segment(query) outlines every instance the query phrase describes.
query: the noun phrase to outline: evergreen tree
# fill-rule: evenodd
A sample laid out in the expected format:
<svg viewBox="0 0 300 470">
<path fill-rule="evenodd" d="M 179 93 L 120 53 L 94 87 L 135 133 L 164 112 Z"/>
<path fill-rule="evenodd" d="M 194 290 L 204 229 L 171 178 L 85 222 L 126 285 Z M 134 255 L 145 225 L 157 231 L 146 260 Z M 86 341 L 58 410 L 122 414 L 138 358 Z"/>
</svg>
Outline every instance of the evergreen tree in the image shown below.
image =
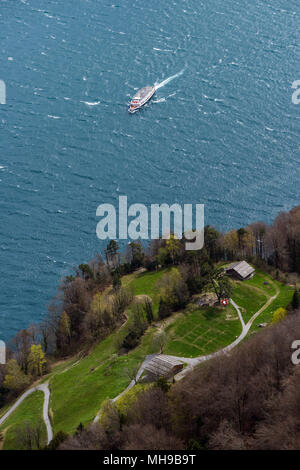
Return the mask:
<svg viewBox="0 0 300 470">
<path fill-rule="evenodd" d="M 295 289 L 292 300 L 292 306 L 293 310 L 297 310 L 299 307 L 299 294 L 297 289 Z"/>
<path fill-rule="evenodd" d="M 114 240 L 112 238 L 108 244 L 105 251 L 106 261 L 108 266 L 115 268 L 119 265 L 119 255 L 118 251 L 119 247 L 118 243 Z"/>
<path fill-rule="evenodd" d="M 80 435 L 83 431 L 84 430 L 84 426 L 81 421 L 80 423 L 77 427 L 75 432 L 75 436 L 76 436 Z"/>
<path fill-rule="evenodd" d="M 115 291 L 118 291 L 121 287 L 121 282 L 119 274 L 116 272 L 114 272 L 113 277 L 113 287 Z"/>
<path fill-rule="evenodd" d="M 83 279 L 86 280 L 92 279 L 94 278 L 94 274 L 92 268 L 87 264 L 80 264 L 79 266 L 79 270 L 81 273 Z"/>
<path fill-rule="evenodd" d="M 129 245 L 131 251 L 131 255 L 132 259 L 131 262 L 131 269 L 135 270 L 141 266 L 142 266 L 144 258 L 143 248 L 140 242 L 130 242 Z"/>
<path fill-rule="evenodd" d="M 169 303 L 166 302 L 162 299 L 160 299 L 158 313 L 159 318 L 162 319 L 163 319 L 171 315 L 172 311 L 172 309 Z"/>
<path fill-rule="evenodd" d="M 154 319 L 152 303 L 151 301 L 147 299 L 144 304 L 143 308 L 148 322 L 150 325 Z"/>
</svg>

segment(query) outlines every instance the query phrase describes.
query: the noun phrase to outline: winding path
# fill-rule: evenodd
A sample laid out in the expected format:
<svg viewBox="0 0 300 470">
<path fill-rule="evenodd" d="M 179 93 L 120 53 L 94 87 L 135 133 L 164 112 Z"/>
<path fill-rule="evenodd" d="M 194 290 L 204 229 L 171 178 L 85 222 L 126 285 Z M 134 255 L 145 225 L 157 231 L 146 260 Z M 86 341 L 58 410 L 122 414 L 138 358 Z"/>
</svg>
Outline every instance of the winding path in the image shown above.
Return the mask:
<svg viewBox="0 0 300 470">
<path fill-rule="evenodd" d="M 0 420 L 0 427 L 6 420 L 16 409 L 28 396 L 37 391 L 42 391 L 44 394 L 43 417 L 47 431 L 47 444 L 49 444 L 53 437 L 53 433 L 52 428 L 49 417 L 49 413 L 50 391 L 47 383 L 41 384 L 31 388 L 22 394 L 19 398 L 14 404 L 4 415 Z"/>
<path fill-rule="evenodd" d="M 135 380 L 133 379 L 125 389 L 118 395 L 114 398 L 113 397 L 112 401 L 115 402 L 129 391 L 137 382 L 141 376 L 144 371 L 147 364 L 149 362 L 156 356 L 159 354 L 150 354 L 152 355 L 147 355 L 144 360 L 137 373 Z M 93 422 L 98 422 L 99 420 L 99 414 L 97 414 Z"/>
<path fill-rule="evenodd" d="M 236 310 L 240 319 L 242 326 L 242 331 L 239 337 L 229 345 L 220 350 L 210 354 L 193 358 L 188 358 L 173 356 L 177 359 L 189 364 L 189 366 L 181 372 L 175 376 L 175 380 L 177 381 L 184 377 L 193 367 L 203 362 L 216 357 L 220 355 L 227 354 L 244 339 L 247 335 L 253 323 L 260 314 L 276 299 L 279 293 L 279 290 L 276 286 L 276 292 L 274 296 L 270 297 L 266 303 L 253 315 L 249 321 L 245 324 L 241 313 L 239 308 L 237 304 L 231 299 L 230 300 L 231 303 Z"/>
<path fill-rule="evenodd" d="M 230 301 L 231 303 L 236 310 L 240 320 L 242 327 L 242 331 L 240 335 L 232 343 L 220 350 L 210 354 L 193 358 L 189 358 L 180 356 L 171 356 L 178 360 L 189 365 L 174 377 L 176 381 L 179 381 L 197 365 L 201 363 L 216 357 L 220 355 L 227 354 L 244 339 L 247 335 L 253 323 L 258 316 L 277 298 L 279 291 L 276 286 L 276 292 L 274 296 L 270 297 L 263 307 L 256 312 L 246 324 L 245 323 L 242 314 L 238 305 L 231 298 Z M 138 380 L 144 371 L 147 363 L 151 361 L 153 357 L 157 356 L 159 354 L 153 354 L 151 355 L 147 355 L 138 372 L 135 380 L 132 380 L 125 390 L 115 397 L 112 401 L 115 402 L 135 385 Z M 97 414 L 93 422 L 99 422 L 99 415 Z"/>
<path fill-rule="evenodd" d="M 256 312 L 246 324 L 245 323 L 239 307 L 232 299 L 230 299 L 231 303 L 236 310 L 242 326 L 242 331 L 239 337 L 229 345 L 220 350 L 210 354 L 193 358 L 189 358 L 176 356 L 171 356 L 174 358 L 189 365 L 174 377 L 176 381 L 180 380 L 197 365 L 208 360 L 223 354 L 227 354 L 245 338 L 255 320 L 277 297 L 279 293 L 279 290 L 276 285 L 276 292 L 274 296 L 270 297 L 263 307 Z M 19 399 L 15 403 L 0 420 L 0 427 L 5 421 L 23 401 L 26 398 L 35 391 L 42 391 L 45 395 L 43 407 L 43 417 L 47 430 L 47 443 L 49 444 L 53 437 L 53 432 L 49 417 L 49 413 L 50 391 L 47 383 L 45 383 L 32 388 L 23 393 Z M 115 402 L 133 387 L 141 376 L 145 369 L 147 363 L 151 361 L 153 357 L 157 356 L 159 354 L 153 354 L 146 356 L 141 366 L 136 375 L 136 379 L 131 381 L 127 388 L 111 401 Z M 98 413 L 93 421 L 96 422 L 100 419 Z"/>
</svg>

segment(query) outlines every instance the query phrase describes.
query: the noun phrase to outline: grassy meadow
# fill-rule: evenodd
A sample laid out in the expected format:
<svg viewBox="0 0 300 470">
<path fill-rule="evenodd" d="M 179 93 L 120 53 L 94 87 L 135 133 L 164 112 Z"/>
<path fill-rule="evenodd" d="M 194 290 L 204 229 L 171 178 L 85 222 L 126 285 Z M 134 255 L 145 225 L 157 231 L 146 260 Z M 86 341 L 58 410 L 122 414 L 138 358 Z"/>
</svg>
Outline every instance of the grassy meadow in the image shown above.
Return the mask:
<svg viewBox="0 0 300 470">
<path fill-rule="evenodd" d="M 79 359 L 78 356 L 57 363 L 42 381 L 49 380 L 51 393 L 50 410 L 54 433 L 61 430 L 72 434 L 80 423 L 85 425 L 91 422 L 99 411 L 104 400 L 115 397 L 127 387 L 131 380 L 125 369 L 141 365 L 146 355 L 153 352 L 153 338 L 158 330 L 164 329 L 169 337 L 163 353 L 185 357 L 195 357 L 205 355 L 221 349 L 231 343 L 240 335 L 242 328 L 238 315 L 232 305 L 201 308 L 192 304 L 163 321 L 157 321 L 157 314 L 159 299 L 156 284 L 168 269 L 151 272 L 138 272 L 122 277 L 122 286 L 131 286 L 135 296 L 146 295 L 153 299 L 155 322 L 147 329 L 138 346 L 127 354 L 119 355 L 116 340 L 118 335 L 116 331 L 93 347 L 86 356 Z M 245 323 L 275 294 L 279 295 L 256 319 L 249 334 L 258 328 L 259 323 L 265 322 L 270 323 L 274 312 L 277 308 L 287 306 L 293 294 L 293 288 L 279 283 L 263 272 L 257 271 L 253 279 L 244 282 L 234 281 L 234 291 L 231 298 L 240 306 Z M 42 416 L 43 392 L 35 392 L 25 400 L 0 429 L 4 434 L 3 449 L 17 448 L 15 430 L 26 421 L 34 423 Z M 130 307 L 127 313 L 130 320 Z M 5 412 L 0 410 L 0 416 Z"/>
</svg>

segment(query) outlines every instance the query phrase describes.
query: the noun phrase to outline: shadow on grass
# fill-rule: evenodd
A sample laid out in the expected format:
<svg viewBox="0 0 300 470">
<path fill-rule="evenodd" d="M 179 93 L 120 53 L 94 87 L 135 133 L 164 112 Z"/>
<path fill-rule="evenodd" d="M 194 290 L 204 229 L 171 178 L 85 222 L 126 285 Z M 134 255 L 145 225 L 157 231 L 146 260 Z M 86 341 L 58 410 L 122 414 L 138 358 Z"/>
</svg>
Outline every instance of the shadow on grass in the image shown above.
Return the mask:
<svg viewBox="0 0 300 470">
<path fill-rule="evenodd" d="M 222 316 L 223 311 L 218 309 L 215 307 L 207 307 L 201 311 L 201 313 L 204 317 L 205 319 L 210 321 L 220 317 Z"/>
</svg>

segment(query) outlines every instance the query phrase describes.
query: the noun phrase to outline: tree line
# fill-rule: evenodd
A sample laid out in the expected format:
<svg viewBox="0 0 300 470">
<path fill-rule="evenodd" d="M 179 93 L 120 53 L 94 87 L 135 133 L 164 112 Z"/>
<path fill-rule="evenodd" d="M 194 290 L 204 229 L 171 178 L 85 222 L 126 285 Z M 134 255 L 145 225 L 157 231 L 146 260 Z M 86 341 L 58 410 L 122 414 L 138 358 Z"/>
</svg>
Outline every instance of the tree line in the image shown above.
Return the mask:
<svg viewBox="0 0 300 470">
<path fill-rule="evenodd" d="M 139 242 L 131 242 L 123 253 L 114 239 L 109 242 L 102 255 L 98 254 L 89 263 L 81 264 L 69 275 L 62 279 L 56 296 L 49 305 L 48 313 L 43 322 L 21 331 L 12 340 L 9 348 L 7 365 L 0 367 L 0 405 L 9 400 L 25 388 L 38 377 L 49 371 L 52 361 L 75 354 L 87 354 L 89 349 L 94 343 L 102 340 L 126 321 L 126 309 L 133 301 L 133 293 L 131 289 L 122 286 L 121 279 L 123 275 L 131 273 L 138 269 L 157 270 L 166 267 L 172 268 L 162 278 L 157 287 L 159 294 L 159 318 L 163 319 L 175 311 L 184 307 L 193 295 L 208 289 L 213 290 L 219 300 L 225 297 L 230 297 L 232 287 L 219 262 L 244 259 L 264 268 L 281 281 L 295 283 L 300 273 L 300 205 L 287 213 L 281 212 L 270 226 L 261 221 L 223 234 L 212 226 L 206 226 L 204 230 L 205 247 L 198 251 L 185 251 L 184 239 L 179 241 L 173 234 L 167 239 L 152 240 L 146 247 Z M 147 327 L 153 320 L 153 311 L 150 301 L 143 304 L 134 306 L 133 320 L 124 331 L 126 335 L 119 338 L 119 348 L 127 350 L 136 346 Z M 299 304 L 298 293 L 295 291 L 294 308 Z"/>
</svg>

